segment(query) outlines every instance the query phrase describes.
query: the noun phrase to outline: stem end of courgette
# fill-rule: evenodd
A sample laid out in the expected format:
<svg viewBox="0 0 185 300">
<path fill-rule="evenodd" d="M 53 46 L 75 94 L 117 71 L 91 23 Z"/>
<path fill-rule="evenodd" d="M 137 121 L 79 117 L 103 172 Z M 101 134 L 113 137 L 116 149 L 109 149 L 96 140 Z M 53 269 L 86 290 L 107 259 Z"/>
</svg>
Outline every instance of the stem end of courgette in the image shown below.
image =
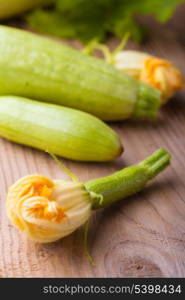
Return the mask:
<svg viewBox="0 0 185 300">
<path fill-rule="evenodd" d="M 161 95 L 160 91 L 157 90 L 150 86 L 143 83 L 139 84 L 139 90 L 138 97 L 134 112 L 133 112 L 132 116 L 135 118 L 151 119 L 155 119 L 156 118 L 160 107 L 161 101 Z"/>
<path fill-rule="evenodd" d="M 162 148 L 156 151 L 150 156 L 142 162 L 139 165 L 146 168 L 147 172 L 149 175 L 149 179 L 151 179 L 153 178 L 162 171 L 170 164 L 171 156 L 165 149 Z"/>
</svg>

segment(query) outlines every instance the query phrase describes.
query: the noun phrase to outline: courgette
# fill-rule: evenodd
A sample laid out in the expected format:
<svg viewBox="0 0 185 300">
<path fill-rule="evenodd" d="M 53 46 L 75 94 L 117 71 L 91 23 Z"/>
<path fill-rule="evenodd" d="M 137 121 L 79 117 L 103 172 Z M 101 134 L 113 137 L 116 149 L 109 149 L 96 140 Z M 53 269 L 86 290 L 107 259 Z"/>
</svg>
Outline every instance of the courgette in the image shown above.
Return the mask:
<svg viewBox="0 0 185 300">
<path fill-rule="evenodd" d="M 123 149 L 121 145 L 120 140 L 116 133 L 108 126 L 103 122 L 97 118 L 89 114 L 73 109 L 52 104 L 43 103 L 15 96 L 2 96 L 0 99 L 0 136 L 21 144 L 26 145 L 53 153 L 69 159 L 84 161 L 109 161 L 121 155 Z"/>
<path fill-rule="evenodd" d="M 91 57 L 58 42 L 21 30 L 11 28 L 4 26 L 0 26 L 0 95 L 16 95 L 53 103 L 74 108 L 88 112 L 105 120 L 120 120 L 132 117 L 155 118 L 160 104 L 160 92 L 147 85 L 140 83 L 130 76 L 116 69 L 112 66 L 97 58 Z"/>
<path fill-rule="evenodd" d="M 10 187 L 7 198 L 6 205 L 7 213 L 12 223 L 22 231 L 25 231 L 30 238 L 36 242 L 45 243 L 56 241 L 70 234 L 86 222 L 90 217 L 93 210 L 101 209 L 136 193 L 142 190 L 149 181 L 155 177 L 170 164 L 171 156 L 165 149 L 160 149 L 137 165 L 128 167 L 109 176 L 92 180 L 84 184 L 79 182 L 59 180 L 54 180 L 45 176 L 37 174 L 33 175 L 29 175 L 18 180 L 14 185 Z"/>
</svg>

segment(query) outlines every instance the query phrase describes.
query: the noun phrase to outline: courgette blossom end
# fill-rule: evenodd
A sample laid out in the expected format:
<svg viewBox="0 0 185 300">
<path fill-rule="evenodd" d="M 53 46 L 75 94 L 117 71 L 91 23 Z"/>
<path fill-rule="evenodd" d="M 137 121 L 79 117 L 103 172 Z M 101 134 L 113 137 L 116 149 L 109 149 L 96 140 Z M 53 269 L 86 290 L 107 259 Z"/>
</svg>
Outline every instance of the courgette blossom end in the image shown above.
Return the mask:
<svg viewBox="0 0 185 300">
<path fill-rule="evenodd" d="M 184 87 L 185 81 L 184 77 L 180 71 L 176 68 L 168 61 L 160 58 L 154 57 L 149 54 L 136 51 L 120 51 L 114 58 L 114 63 L 115 67 L 121 70 L 126 72 L 133 77 L 139 80 L 156 88 L 161 91 L 161 105 L 165 104 L 176 92 Z"/>
</svg>

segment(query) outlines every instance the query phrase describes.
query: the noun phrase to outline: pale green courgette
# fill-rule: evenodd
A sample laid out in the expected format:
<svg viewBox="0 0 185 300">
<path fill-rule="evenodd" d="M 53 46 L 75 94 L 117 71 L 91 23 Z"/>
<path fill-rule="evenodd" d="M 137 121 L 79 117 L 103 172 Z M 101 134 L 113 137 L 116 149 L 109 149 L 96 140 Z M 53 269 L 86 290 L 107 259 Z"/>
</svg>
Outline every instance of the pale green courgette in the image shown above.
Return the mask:
<svg viewBox="0 0 185 300">
<path fill-rule="evenodd" d="M 152 118 L 156 117 L 160 104 L 160 92 L 147 85 L 139 82 L 127 74 L 115 69 L 114 67 L 101 60 L 94 57 L 90 57 L 61 43 L 21 30 L 11 28 L 4 26 L 0 26 L 0 95 L 15 95 L 62 105 L 85 111 L 95 115 L 104 120 L 121 120 L 131 117 Z"/>
<path fill-rule="evenodd" d="M 52 104 L 43 103 L 15 96 L 2 96 L 0 99 L 0 136 L 21 144 L 26 145 L 54 153 L 63 157 L 75 160 L 84 161 L 109 161 L 121 155 L 123 149 L 118 136 L 112 129 L 97 118 L 84 112 Z"/>
</svg>

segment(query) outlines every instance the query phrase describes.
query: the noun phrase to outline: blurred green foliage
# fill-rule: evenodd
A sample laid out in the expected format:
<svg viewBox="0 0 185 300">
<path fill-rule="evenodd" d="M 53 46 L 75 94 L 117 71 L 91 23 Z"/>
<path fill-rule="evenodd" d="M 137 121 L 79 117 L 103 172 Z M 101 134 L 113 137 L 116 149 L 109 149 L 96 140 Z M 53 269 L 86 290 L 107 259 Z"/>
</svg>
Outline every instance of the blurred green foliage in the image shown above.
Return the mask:
<svg viewBox="0 0 185 300">
<path fill-rule="evenodd" d="M 185 3 L 185 0 L 56 0 L 54 8 L 49 10 L 43 9 L 35 10 L 26 17 L 28 23 L 34 30 L 64 38 L 73 38 L 78 39 L 85 43 L 86 43 L 94 39 L 99 40 L 105 39 L 107 33 L 112 33 L 120 38 L 123 37 L 126 32 L 130 32 L 130 34 L 135 40 L 140 41 L 142 40 L 145 30 L 136 20 L 136 16 L 152 15 L 156 20 L 162 23 L 166 22 L 172 15 L 179 4 Z"/>
</svg>

